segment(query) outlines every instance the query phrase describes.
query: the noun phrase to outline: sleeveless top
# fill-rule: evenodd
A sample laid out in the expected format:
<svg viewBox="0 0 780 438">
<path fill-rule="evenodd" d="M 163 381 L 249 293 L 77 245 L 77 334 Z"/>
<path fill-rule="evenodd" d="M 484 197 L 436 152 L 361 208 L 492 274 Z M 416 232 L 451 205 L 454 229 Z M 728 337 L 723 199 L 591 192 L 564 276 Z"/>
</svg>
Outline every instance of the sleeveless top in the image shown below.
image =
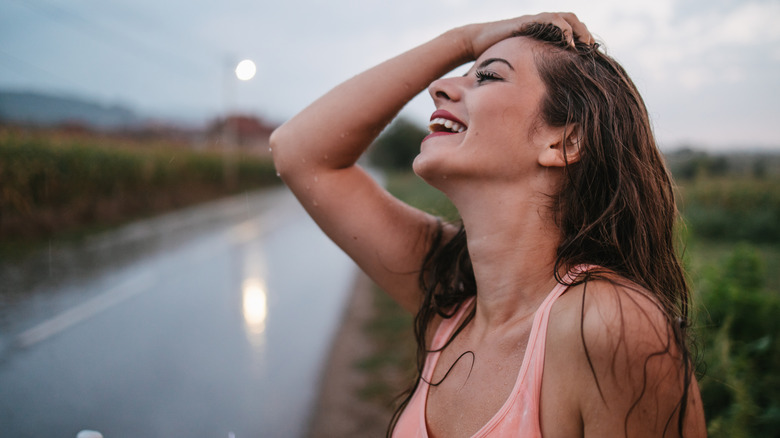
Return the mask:
<svg viewBox="0 0 780 438">
<path fill-rule="evenodd" d="M 532 327 L 522 364 L 512 391 L 501 408 L 473 437 L 541 437 L 541 430 L 539 409 L 547 327 L 551 308 L 556 299 L 566 291 L 569 286 L 557 283 L 535 313 Z M 433 373 L 441 352 L 433 352 L 428 354 L 423 368 L 422 377 L 412 397 L 400 417 L 393 432 L 393 437 L 404 438 L 413 437 L 427 438 L 426 409 L 429 385 L 426 381 L 431 382 Z M 451 318 L 443 320 L 434 335 L 432 346 L 434 350 L 441 348 L 450 337 L 461 321 L 474 298 L 472 297 L 462 305 L 458 312 Z M 568 283 L 588 267 L 576 267 L 565 276 L 564 282 Z"/>
</svg>

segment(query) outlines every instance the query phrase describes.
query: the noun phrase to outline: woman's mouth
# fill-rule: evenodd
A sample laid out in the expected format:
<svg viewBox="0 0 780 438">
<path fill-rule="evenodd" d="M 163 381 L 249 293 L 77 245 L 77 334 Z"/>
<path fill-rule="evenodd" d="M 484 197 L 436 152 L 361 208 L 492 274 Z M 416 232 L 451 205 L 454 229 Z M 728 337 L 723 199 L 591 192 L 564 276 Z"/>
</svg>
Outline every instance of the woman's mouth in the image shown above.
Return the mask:
<svg viewBox="0 0 780 438">
<path fill-rule="evenodd" d="M 464 132 L 466 129 L 466 127 L 460 123 L 447 119 L 440 117 L 438 117 L 431 120 L 428 127 L 431 133 L 441 132 L 460 133 Z"/>
<path fill-rule="evenodd" d="M 455 134 L 464 133 L 467 129 L 466 124 L 459 120 L 450 113 L 444 110 L 437 110 L 432 115 L 428 127 L 430 134 L 425 138 L 428 138 L 436 135 Z"/>
</svg>

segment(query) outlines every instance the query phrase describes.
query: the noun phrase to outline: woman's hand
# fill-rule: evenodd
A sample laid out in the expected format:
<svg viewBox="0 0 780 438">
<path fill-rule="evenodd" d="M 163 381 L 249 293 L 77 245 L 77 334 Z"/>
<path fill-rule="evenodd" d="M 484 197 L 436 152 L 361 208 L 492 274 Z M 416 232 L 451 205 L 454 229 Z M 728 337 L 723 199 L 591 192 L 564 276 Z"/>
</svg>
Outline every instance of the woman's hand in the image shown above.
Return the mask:
<svg viewBox="0 0 780 438">
<path fill-rule="evenodd" d="M 488 48 L 522 30 L 526 26 L 532 23 L 547 23 L 552 24 L 560 28 L 569 42 L 573 47 L 575 40 L 589 44 L 594 39 L 583 22 L 579 21 L 574 13 L 543 13 L 534 15 L 526 15 L 515 18 L 493 22 L 474 24 L 464 26 L 458 29 L 464 39 L 464 45 L 470 59 L 476 59 Z"/>
</svg>

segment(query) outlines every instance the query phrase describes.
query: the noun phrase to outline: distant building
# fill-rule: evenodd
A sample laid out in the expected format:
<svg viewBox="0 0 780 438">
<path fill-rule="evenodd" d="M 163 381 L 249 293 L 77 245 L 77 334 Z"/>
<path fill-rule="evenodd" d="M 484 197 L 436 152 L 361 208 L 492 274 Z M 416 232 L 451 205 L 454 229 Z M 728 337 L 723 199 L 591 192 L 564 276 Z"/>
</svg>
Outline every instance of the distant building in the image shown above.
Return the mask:
<svg viewBox="0 0 780 438">
<path fill-rule="evenodd" d="M 238 115 L 233 115 L 226 118 L 216 120 L 210 124 L 207 129 L 208 145 L 213 148 L 234 147 L 244 152 L 260 155 L 269 155 L 269 143 L 270 135 L 276 127 L 254 116 Z"/>
</svg>

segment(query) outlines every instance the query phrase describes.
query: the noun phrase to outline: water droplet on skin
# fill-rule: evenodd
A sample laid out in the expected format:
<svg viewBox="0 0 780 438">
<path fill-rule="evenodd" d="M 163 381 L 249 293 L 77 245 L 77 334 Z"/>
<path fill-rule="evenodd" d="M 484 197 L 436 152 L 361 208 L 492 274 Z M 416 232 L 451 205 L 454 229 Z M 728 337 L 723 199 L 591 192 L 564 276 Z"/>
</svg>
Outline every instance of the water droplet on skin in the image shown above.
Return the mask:
<svg viewBox="0 0 780 438">
<path fill-rule="evenodd" d="M 443 174 L 442 179 L 446 180 L 448 178 L 446 177 L 448 176 L 444 175 Z"/>
<path fill-rule="evenodd" d="M 329 156 L 326 154 L 325 156 L 324 154 L 324 159 L 327 160 L 328 160 Z"/>
<path fill-rule="evenodd" d="M 301 162 L 304 163 L 306 163 L 306 159 L 305 158 L 301 158 Z"/>
<path fill-rule="evenodd" d="M 316 201 L 317 200 L 313 201 L 313 206 L 316 207 L 318 206 L 318 202 Z"/>
<path fill-rule="evenodd" d="M 306 190 L 310 190 L 310 186 L 308 185 L 305 186 Z"/>
<path fill-rule="evenodd" d="M 318 182 L 318 176 L 315 175 L 314 178 L 314 182 Z"/>
<path fill-rule="evenodd" d="M 280 174 L 280 172 L 276 172 L 276 176 L 278 177 L 282 176 Z"/>
<path fill-rule="evenodd" d="M 272 152 L 272 148 L 270 146 L 268 150 L 270 152 Z"/>
</svg>

